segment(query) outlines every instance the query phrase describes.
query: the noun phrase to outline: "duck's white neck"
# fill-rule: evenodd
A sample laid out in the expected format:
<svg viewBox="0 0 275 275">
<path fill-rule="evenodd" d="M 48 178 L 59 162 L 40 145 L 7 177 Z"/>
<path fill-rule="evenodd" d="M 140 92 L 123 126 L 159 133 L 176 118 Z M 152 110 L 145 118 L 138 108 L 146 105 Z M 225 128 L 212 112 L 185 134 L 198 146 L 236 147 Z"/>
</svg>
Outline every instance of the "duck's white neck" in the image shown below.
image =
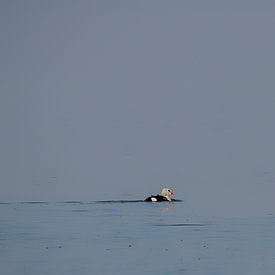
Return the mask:
<svg viewBox="0 0 275 275">
<path fill-rule="evenodd" d="M 165 195 L 167 196 L 163 196 L 167 198 L 167 200 L 171 202 L 172 200 L 170 196 L 169 195 Z"/>
</svg>

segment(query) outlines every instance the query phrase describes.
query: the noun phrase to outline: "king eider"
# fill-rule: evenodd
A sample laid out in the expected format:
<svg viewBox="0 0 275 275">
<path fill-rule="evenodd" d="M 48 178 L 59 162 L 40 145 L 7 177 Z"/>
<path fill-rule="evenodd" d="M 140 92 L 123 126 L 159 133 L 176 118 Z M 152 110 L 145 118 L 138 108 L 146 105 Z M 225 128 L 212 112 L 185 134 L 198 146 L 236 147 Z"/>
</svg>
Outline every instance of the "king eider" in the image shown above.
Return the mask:
<svg viewBox="0 0 275 275">
<path fill-rule="evenodd" d="M 144 201 L 155 202 L 167 201 L 172 202 L 171 196 L 175 194 L 174 193 L 172 189 L 170 188 L 163 188 L 161 194 L 160 196 L 160 194 L 156 195 L 152 195 L 144 199 Z"/>
</svg>

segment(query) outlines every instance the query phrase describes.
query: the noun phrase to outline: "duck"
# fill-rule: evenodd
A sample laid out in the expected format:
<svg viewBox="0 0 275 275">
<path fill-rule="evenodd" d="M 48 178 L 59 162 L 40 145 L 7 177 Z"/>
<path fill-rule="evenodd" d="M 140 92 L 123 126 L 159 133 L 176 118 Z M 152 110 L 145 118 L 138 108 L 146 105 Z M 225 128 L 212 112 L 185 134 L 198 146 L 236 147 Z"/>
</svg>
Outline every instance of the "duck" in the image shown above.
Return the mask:
<svg viewBox="0 0 275 275">
<path fill-rule="evenodd" d="M 144 199 L 144 201 L 149 202 L 158 202 L 167 201 L 171 202 L 173 201 L 171 197 L 171 196 L 175 194 L 174 193 L 172 189 L 173 188 L 163 188 L 161 194 L 153 195 L 152 195 Z"/>
</svg>

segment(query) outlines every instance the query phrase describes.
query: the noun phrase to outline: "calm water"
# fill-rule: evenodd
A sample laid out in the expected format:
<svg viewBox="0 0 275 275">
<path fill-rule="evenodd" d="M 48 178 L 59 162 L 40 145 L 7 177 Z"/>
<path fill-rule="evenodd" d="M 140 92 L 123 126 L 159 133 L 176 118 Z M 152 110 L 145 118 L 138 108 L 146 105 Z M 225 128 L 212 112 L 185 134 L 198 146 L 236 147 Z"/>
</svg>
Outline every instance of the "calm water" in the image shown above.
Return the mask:
<svg viewBox="0 0 275 275">
<path fill-rule="evenodd" d="M 275 219 L 272 214 L 261 217 L 247 218 L 232 218 L 200 217 L 187 208 L 184 202 L 172 204 L 160 203 L 130 202 L 126 203 L 112 202 L 108 203 L 94 202 L 88 203 L 78 202 L 60 203 L 24 203 L 0 204 L 0 274 L 10 275 L 19 274 L 35 275 L 40 274 L 209 274 L 274 274 L 275 266 Z"/>
</svg>

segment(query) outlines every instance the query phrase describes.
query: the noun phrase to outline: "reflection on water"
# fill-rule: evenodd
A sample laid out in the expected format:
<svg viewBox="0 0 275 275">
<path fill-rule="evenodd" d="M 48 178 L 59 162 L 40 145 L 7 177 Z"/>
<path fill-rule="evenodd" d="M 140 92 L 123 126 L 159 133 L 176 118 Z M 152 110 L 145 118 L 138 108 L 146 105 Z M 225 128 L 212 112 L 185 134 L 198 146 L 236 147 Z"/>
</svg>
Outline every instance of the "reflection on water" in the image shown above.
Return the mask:
<svg viewBox="0 0 275 275">
<path fill-rule="evenodd" d="M 140 201 L 116 201 L 92 202 L 68 201 L 58 203 L 30 202 L 7 204 L 0 204 L 0 273 L 5 275 L 26 274 L 30 275 L 39 274 L 210 274 L 274 274 L 275 266 L 275 217 L 271 214 L 263 217 L 245 218 L 231 218 L 201 217 L 193 215 L 188 209 L 185 203 L 148 203 Z"/>
</svg>

